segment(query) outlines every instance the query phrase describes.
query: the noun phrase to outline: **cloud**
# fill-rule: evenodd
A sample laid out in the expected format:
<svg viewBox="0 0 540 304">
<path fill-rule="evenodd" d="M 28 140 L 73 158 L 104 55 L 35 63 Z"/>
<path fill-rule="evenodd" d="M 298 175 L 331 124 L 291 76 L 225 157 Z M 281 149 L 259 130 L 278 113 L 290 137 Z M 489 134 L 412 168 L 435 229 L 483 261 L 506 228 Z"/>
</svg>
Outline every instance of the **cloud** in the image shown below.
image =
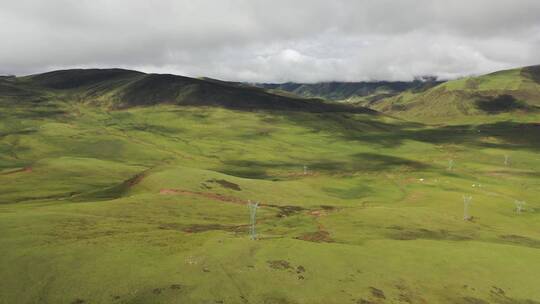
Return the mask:
<svg viewBox="0 0 540 304">
<path fill-rule="evenodd" d="M 177 73 L 192 76 L 205 76 L 229 80 L 277 82 L 287 81 L 308 82 L 339 80 L 349 81 L 382 79 L 407 81 L 417 75 L 434 74 L 444 78 L 483 73 L 500 69 L 540 63 L 540 19 L 536 16 L 540 8 L 540 0 L 463 0 L 443 1 L 421 0 L 348 0 L 321 1 L 315 0 L 275 1 L 253 0 L 176 0 L 79 0 L 20 0 L 0 2 L 0 38 L 3 44 L 0 50 L 0 74 L 25 74 L 72 67 L 120 67 L 153 72 Z"/>
</svg>

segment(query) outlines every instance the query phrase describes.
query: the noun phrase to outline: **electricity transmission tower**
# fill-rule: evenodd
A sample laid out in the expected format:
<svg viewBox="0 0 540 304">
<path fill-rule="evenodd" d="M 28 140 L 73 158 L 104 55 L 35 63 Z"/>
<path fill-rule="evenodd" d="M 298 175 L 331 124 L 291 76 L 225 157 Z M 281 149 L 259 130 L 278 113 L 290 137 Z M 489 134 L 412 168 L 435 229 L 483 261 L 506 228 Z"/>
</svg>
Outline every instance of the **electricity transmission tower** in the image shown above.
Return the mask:
<svg viewBox="0 0 540 304">
<path fill-rule="evenodd" d="M 505 154 L 507 155 L 504 155 L 504 165 L 507 166 L 509 165 L 509 155 Z"/>
<path fill-rule="evenodd" d="M 307 175 L 308 169 L 308 168 L 305 164 L 303 167 L 303 174 L 306 175 Z"/>
<path fill-rule="evenodd" d="M 259 203 L 257 202 L 252 203 L 250 199 L 248 202 L 248 206 L 250 214 L 250 238 L 253 240 L 257 239 L 256 238 L 256 228 L 255 230 L 256 222 L 256 212 L 259 205 Z"/>
<path fill-rule="evenodd" d="M 451 160 L 449 160 L 448 169 L 450 171 L 452 171 L 454 166 L 454 162 L 451 158 Z"/>
<path fill-rule="evenodd" d="M 515 210 L 517 214 L 519 214 L 525 209 L 524 206 L 525 204 L 526 206 L 526 202 L 522 201 L 515 200 L 515 202 L 514 202 L 516 207 Z"/>
<path fill-rule="evenodd" d="M 471 215 L 470 217 L 469 208 L 472 200 L 472 196 L 465 196 L 464 194 L 463 198 L 464 206 L 464 215 L 463 219 L 466 221 L 468 221 L 472 219 Z"/>
</svg>

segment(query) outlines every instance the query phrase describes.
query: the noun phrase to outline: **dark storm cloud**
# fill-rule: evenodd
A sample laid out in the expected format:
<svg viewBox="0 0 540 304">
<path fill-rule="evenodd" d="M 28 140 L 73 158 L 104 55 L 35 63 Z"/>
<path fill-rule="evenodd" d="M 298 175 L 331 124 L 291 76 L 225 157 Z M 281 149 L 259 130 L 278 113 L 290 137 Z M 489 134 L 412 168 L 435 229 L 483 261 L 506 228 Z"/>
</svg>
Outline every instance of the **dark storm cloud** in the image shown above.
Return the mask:
<svg viewBox="0 0 540 304">
<path fill-rule="evenodd" d="M 435 74 L 447 78 L 517 66 L 540 63 L 540 17 L 540 0 L 470 0 L 438 1 L 428 0 L 272 1 L 241 0 L 192 1 L 92 0 L 0 1 L 0 73 L 24 74 L 68 67 L 117 67 L 246 81 L 322 81 L 327 80 L 410 79 L 416 75 Z"/>
</svg>

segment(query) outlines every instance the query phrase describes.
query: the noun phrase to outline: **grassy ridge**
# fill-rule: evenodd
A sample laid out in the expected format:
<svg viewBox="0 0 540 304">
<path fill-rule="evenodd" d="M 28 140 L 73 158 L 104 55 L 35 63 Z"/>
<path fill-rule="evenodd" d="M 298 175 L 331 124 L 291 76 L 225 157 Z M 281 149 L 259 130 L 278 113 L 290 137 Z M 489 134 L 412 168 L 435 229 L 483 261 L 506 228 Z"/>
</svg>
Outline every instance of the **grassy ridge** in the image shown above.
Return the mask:
<svg viewBox="0 0 540 304">
<path fill-rule="evenodd" d="M 397 96 L 386 99 L 373 105 L 374 109 L 409 119 L 430 122 L 461 121 L 467 120 L 471 117 L 480 116 L 484 119 L 491 119 L 490 117 L 499 116 L 503 119 L 513 115 L 520 115 L 525 116 L 529 113 L 538 111 L 540 104 L 540 84 L 538 78 L 540 74 L 539 66 L 532 66 L 523 68 L 503 71 L 477 77 L 469 77 L 453 81 L 449 81 L 423 92 L 417 93 L 410 91 L 405 92 Z"/>
<path fill-rule="evenodd" d="M 160 105 L 114 109 L 93 104 L 116 105 L 112 96 L 146 75 L 133 74 L 110 82 L 94 78 L 87 85 L 58 89 L 27 79 L 16 79 L 18 91 L 0 96 L 0 303 L 416 303 L 540 303 L 540 293 L 537 287 L 540 270 L 539 165 L 540 138 L 537 113 L 474 120 L 443 125 L 425 125 L 367 113 L 257 110 L 249 111 L 221 107 Z M 249 240 L 247 200 L 262 202 L 257 215 L 258 240 Z M 471 221 L 463 221 L 462 195 L 472 195 Z M 515 199 L 528 202 L 521 214 L 514 211 Z M 91 88 L 95 89 L 102 100 L 90 101 Z"/>
<path fill-rule="evenodd" d="M 0 92 L 6 96 L 16 96 L 33 101 L 58 99 L 70 102 L 76 102 L 96 105 L 116 109 L 127 108 L 137 106 L 150 106 L 160 104 L 171 104 L 187 106 L 216 106 L 234 109 L 250 110 L 255 109 L 319 112 L 375 112 L 365 108 L 329 102 L 325 102 L 321 99 L 305 98 L 294 95 L 276 94 L 260 88 L 208 79 L 199 79 L 167 74 L 147 74 L 135 71 L 116 69 L 74 69 L 57 71 L 18 78 L 4 80 L 0 80 Z"/>
</svg>

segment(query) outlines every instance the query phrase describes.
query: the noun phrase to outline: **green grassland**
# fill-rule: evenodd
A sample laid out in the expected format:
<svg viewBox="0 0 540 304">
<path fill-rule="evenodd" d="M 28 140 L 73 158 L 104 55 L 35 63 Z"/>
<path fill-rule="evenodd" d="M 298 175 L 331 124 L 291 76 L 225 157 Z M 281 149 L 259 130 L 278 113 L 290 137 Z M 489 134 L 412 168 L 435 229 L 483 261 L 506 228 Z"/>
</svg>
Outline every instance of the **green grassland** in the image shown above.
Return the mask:
<svg viewBox="0 0 540 304">
<path fill-rule="evenodd" d="M 397 303 L 540 304 L 540 127 L 537 112 L 505 113 L 489 116 L 469 116 L 435 125 L 407 121 L 363 110 L 318 105 L 314 101 L 268 96 L 262 91 L 247 92 L 225 86 L 230 102 L 215 106 L 220 97 L 206 81 L 201 95 L 200 87 L 181 93 L 213 101 L 198 105 L 171 91 L 163 104 L 163 95 L 146 91 L 146 98 L 156 101 L 145 105 L 126 97 L 125 88 L 144 77 L 137 73 L 124 73 L 118 78 L 51 87 L 49 77 L 0 82 L 0 214 L 0 303 L 354 303 Z M 282 105 L 295 104 L 292 108 L 266 106 L 261 109 L 231 106 L 235 96 L 247 96 L 246 104 L 279 100 Z M 248 200 L 260 202 L 257 218 L 257 240 L 250 240 Z M 472 195 L 471 220 L 465 222 L 462 195 Z M 515 212 L 514 200 L 527 201 L 524 212 Z"/>
<path fill-rule="evenodd" d="M 540 66 L 533 66 L 523 68 L 501 71 L 477 77 L 468 77 L 443 83 L 430 89 L 419 92 L 409 90 L 371 105 L 373 109 L 410 120 L 432 123 L 437 123 L 505 120 L 517 116 L 527 117 L 540 111 Z"/>
</svg>

